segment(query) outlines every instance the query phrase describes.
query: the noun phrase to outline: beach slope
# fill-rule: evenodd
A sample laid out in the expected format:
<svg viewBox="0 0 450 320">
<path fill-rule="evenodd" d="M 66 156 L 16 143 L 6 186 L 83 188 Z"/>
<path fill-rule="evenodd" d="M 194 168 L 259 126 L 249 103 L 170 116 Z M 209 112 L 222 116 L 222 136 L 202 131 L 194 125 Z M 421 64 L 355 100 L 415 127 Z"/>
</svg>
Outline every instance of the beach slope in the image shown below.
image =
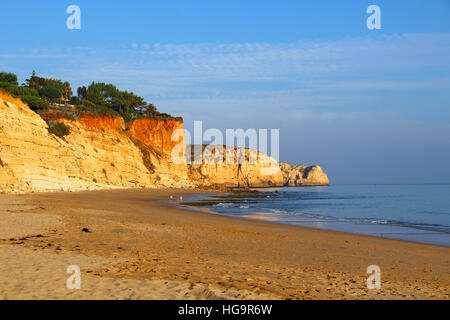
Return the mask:
<svg viewBox="0 0 450 320">
<path fill-rule="evenodd" d="M 0 196 L 0 298 L 5 299 L 450 299 L 450 248 L 283 225 L 267 222 L 232 218 L 209 213 L 187 210 L 167 201 L 170 195 L 187 197 L 193 190 L 138 190 L 134 189 L 69 193 L 49 193 Z M 381 290 L 367 290 L 367 268 L 372 264 L 381 268 Z M 69 290 L 66 286 L 69 265 L 78 265 L 81 270 L 81 290 Z"/>
</svg>

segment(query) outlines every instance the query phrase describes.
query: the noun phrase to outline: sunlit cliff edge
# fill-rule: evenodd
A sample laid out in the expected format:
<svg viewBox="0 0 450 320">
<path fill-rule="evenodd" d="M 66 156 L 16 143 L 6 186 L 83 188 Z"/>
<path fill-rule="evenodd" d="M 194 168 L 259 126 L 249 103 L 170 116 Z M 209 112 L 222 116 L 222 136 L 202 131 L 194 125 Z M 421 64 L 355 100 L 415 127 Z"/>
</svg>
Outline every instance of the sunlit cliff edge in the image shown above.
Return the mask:
<svg viewBox="0 0 450 320">
<path fill-rule="evenodd" d="M 64 123 L 69 129 L 69 133 L 61 137 L 49 132 L 45 116 L 36 113 L 20 100 L 0 90 L 0 192 L 15 193 L 58 191 L 73 191 L 118 188 L 159 188 L 166 187 L 185 188 L 225 186 L 230 187 L 265 187 L 305 185 L 329 185 L 328 179 L 325 173 L 319 167 L 293 166 L 283 163 L 279 165 L 274 159 L 264 154 L 260 154 L 264 162 L 236 164 L 199 164 L 175 163 L 170 159 L 173 148 L 181 143 L 182 147 L 179 152 L 183 155 L 185 151 L 184 137 L 172 142 L 172 135 L 176 129 L 183 129 L 182 121 L 175 119 L 138 119 L 125 123 L 122 117 L 114 116 L 85 115 L 75 119 L 59 118 L 51 121 Z"/>
</svg>

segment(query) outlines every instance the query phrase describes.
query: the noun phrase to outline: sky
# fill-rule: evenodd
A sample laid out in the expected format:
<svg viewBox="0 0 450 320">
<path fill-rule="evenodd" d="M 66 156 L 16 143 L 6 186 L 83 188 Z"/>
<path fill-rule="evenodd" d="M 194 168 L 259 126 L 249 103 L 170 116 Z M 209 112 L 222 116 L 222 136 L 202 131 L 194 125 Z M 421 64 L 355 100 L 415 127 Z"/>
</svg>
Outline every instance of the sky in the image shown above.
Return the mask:
<svg viewBox="0 0 450 320">
<path fill-rule="evenodd" d="M 2 1 L 0 71 L 15 72 L 21 82 L 35 69 L 38 75 L 69 81 L 74 89 L 94 81 L 112 83 L 125 90 L 133 91 L 157 106 L 160 111 L 183 117 L 186 128 L 192 132 L 194 120 L 202 120 L 204 128 L 233 129 L 280 129 L 280 161 L 320 165 L 334 184 L 359 183 L 450 183 L 450 0 L 296 1 L 233 1 L 100 1 L 40 1 Z M 66 26 L 68 5 L 78 5 L 81 10 L 81 30 L 69 30 Z M 368 30 L 366 21 L 370 15 L 365 11 L 369 5 L 379 5 L 381 12 L 381 29 Z"/>
</svg>

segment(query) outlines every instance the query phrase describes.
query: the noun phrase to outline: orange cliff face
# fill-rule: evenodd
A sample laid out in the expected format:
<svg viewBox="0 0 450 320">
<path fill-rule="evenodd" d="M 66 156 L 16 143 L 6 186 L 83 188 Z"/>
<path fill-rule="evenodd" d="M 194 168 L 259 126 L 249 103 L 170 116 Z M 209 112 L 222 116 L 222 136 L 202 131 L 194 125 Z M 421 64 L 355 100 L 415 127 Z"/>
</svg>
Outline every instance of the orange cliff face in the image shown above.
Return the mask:
<svg viewBox="0 0 450 320">
<path fill-rule="evenodd" d="M 177 143 L 181 142 L 184 148 L 184 136 L 177 142 L 172 142 L 171 138 L 174 131 L 178 129 L 185 131 L 182 122 L 173 120 L 138 119 L 126 124 L 121 116 L 91 116 L 87 115 L 76 120 L 58 119 L 53 121 L 66 123 L 70 128 L 70 134 L 66 139 L 72 144 L 81 144 L 83 140 L 77 141 L 76 137 L 77 133 L 84 137 L 87 137 L 96 150 L 107 151 L 101 156 L 113 161 L 110 166 L 102 167 L 102 173 L 108 178 L 108 182 L 117 185 L 127 184 L 125 180 L 132 173 L 132 183 L 145 187 L 193 187 L 187 176 L 186 162 L 174 165 L 170 157 L 172 149 Z M 125 161 L 145 174 L 139 179 L 131 172 L 125 168 Z"/>
<path fill-rule="evenodd" d="M 184 127 L 182 122 L 174 119 L 159 120 L 153 119 L 137 119 L 127 124 L 127 134 L 130 138 L 140 149 L 143 154 L 144 162 L 151 173 L 157 176 L 160 182 L 167 186 L 182 187 L 192 185 L 194 182 L 189 179 L 185 156 L 186 143 L 185 142 Z M 177 157 L 174 162 L 172 158 L 173 151 Z"/>
<path fill-rule="evenodd" d="M 64 137 L 66 143 L 65 147 L 71 150 L 65 154 L 64 162 L 71 165 L 65 165 L 69 175 L 75 177 L 89 177 L 94 184 L 99 184 L 104 186 L 121 187 L 152 187 L 156 186 L 157 178 L 152 176 L 142 161 L 142 153 L 138 147 L 131 142 L 125 131 L 125 125 L 122 117 L 102 116 L 83 116 L 76 120 L 61 119 L 53 120 L 56 122 L 61 122 L 67 125 L 70 129 L 70 134 Z M 72 163 L 75 159 L 76 163 Z"/>
<path fill-rule="evenodd" d="M 172 141 L 172 134 L 177 130 L 184 130 L 183 122 L 171 119 L 166 120 L 146 119 L 137 119 L 128 124 L 127 129 L 129 136 L 137 139 L 148 146 L 152 146 L 155 150 L 161 154 L 169 155 L 174 147 L 182 140 L 184 140 L 184 134 L 183 139 L 179 139 L 175 141 Z"/>
<path fill-rule="evenodd" d="M 120 131 L 124 130 L 125 126 L 123 118 L 118 116 L 114 117 L 113 116 L 109 116 L 85 115 L 75 121 L 78 123 L 86 129 L 86 130 L 96 132 L 103 132 L 107 131 L 120 133 Z"/>
</svg>

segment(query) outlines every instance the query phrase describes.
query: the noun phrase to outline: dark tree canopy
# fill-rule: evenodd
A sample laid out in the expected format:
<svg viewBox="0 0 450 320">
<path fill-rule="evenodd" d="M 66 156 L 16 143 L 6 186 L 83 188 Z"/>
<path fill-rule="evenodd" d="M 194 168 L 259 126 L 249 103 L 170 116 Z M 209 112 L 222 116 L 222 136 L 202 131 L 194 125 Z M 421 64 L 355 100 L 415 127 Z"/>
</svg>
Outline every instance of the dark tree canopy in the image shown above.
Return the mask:
<svg viewBox="0 0 450 320">
<path fill-rule="evenodd" d="M 48 87 L 52 87 L 58 89 L 61 93 L 60 97 L 62 96 L 65 100 L 69 100 L 72 95 L 72 90 L 70 84 L 57 79 L 38 77 L 34 70 L 29 79 L 26 79 L 27 86 L 36 90 L 39 90 Z"/>
<path fill-rule="evenodd" d="M 84 86 L 77 88 L 77 94 L 79 99 L 84 100 L 86 99 L 87 91 L 86 87 Z"/>
<path fill-rule="evenodd" d="M 41 97 L 47 98 L 53 101 L 62 97 L 62 93 L 61 92 L 58 88 L 51 86 L 47 86 L 40 89 L 39 88 L 39 93 Z"/>
<path fill-rule="evenodd" d="M 87 87 L 80 87 L 77 89 L 78 97 L 82 100 L 87 100 L 98 105 L 100 105 L 111 108 L 116 111 L 120 113 L 129 113 L 132 107 L 142 107 L 146 105 L 146 103 L 142 97 L 136 95 L 132 92 L 122 91 L 112 84 L 100 83 L 93 82 Z"/>
<path fill-rule="evenodd" d="M 0 72 L 0 82 L 6 82 L 16 86 L 18 85 L 17 75 L 16 75 L 12 73 Z"/>
</svg>

